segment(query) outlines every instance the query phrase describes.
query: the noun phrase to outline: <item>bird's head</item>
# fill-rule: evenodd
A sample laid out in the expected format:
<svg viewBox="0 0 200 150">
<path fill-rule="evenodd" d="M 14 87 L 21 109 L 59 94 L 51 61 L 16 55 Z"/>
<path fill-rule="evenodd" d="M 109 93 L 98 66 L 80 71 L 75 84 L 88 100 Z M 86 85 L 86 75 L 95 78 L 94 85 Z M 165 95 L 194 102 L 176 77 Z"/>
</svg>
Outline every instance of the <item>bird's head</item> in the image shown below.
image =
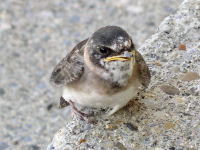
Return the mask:
<svg viewBox="0 0 200 150">
<path fill-rule="evenodd" d="M 126 31 L 125 32 L 122 28 L 115 26 L 108 26 L 101 28 L 94 33 L 88 41 L 86 45 L 85 50 L 84 57 L 86 64 L 90 70 L 101 76 L 105 79 L 107 80 L 111 80 L 111 82 L 120 82 L 117 84 L 127 84 L 123 82 L 126 80 L 128 81 L 129 77 L 132 75 L 134 63 L 135 61 L 134 57 L 135 51 L 133 43 L 131 38 Z"/>
</svg>

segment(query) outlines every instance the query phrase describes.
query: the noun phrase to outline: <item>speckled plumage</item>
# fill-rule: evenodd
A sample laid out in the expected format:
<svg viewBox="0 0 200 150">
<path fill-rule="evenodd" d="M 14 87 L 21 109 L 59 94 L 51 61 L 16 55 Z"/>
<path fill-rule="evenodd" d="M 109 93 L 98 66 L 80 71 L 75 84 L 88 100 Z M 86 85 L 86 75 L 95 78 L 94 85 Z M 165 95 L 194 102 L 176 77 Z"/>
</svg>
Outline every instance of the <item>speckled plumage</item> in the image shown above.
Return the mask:
<svg viewBox="0 0 200 150">
<path fill-rule="evenodd" d="M 138 90 L 138 88 L 141 84 L 146 87 L 147 87 L 150 82 L 150 75 L 149 70 L 144 60 L 139 52 L 135 50 L 135 49 L 130 36 L 122 28 L 114 26 L 107 26 L 98 30 L 89 38 L 81 42 L 55 67 L 51 77 L 51 81 L 59 85 L 63 85 L 63 97 L 66 101 L 70 101 L 69 100 L 84 106 L 97 107 L 110 107 L 114 109 L 108 114 L 111 115 L 119 109 L 127 104 L 129 100 L 135 96 Z M 135 56 L 130 56 L 130 61 L 113 61 L 107 62 L 103 59 L 114 56 L 124 56 L 134 50 L 135 52 Z"/>
<path fill-rule="evenodd" d="M 71 83 L 78 79 L 79 79 L 82 74 L 84 70 L 84 61 L 83 56 L 84 50 L 83 48 L 86 43 L 88 39 L 85 40 L 81 42 L 76 46 L 74 48 L 67 56 L 60 61 L 53 71 L 51 76 L 50 81 L 51 81 L 58 85 L 66 85 Z"/>
</svg>

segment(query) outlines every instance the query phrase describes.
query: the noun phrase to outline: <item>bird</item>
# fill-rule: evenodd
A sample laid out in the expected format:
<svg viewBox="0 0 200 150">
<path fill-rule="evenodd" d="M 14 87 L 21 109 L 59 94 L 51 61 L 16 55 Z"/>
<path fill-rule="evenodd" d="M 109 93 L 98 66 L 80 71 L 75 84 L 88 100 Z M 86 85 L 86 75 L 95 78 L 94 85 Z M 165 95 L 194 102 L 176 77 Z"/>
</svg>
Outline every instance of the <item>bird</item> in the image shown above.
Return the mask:
<svg viewBox="0 0 200 150">
<path fill-rule="evenodd" d="M 149 69 L 144 59 L 141 54 L 137 51 L 131 37 L 125 30 L 120 27 L 116 26 L 104 26 L 99 29 L 95 32 L 88 38 L 84 40 L 79 43 L 57 64 L 52 73 L 50 79 L 51 82 L 62 87 L 63 91 L 61 98 L 61 102 L 65 101 L 71 105 L 73 111 L 84 121 L 84 117 L 88 117 L 88 114 L 83 113 L 75 107 L 75 104 L 79 104 L 81 106 L 96 108 L 103 108 L 107 107 L 110 108 L 106 115 L 109 116 L 113 114 L 123 107 L 126 106 L 129 101 L 136 96 L 137 93 L 140 86 L 147 88 L 150 82 L 151 77 Z"/>
</svg>

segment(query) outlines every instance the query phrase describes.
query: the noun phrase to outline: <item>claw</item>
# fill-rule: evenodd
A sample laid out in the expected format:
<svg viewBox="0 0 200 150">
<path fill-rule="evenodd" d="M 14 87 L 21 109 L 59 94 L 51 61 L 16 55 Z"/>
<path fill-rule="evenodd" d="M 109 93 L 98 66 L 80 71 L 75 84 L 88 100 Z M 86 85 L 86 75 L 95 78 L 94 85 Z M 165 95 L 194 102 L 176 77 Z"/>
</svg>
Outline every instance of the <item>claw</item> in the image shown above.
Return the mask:
<svg viewBox="0 0 200 150">
<path fill-rule="evenodd" d="M 132 114 L 136 111 L 138 111 L 141 104 L 137 101 L 132 100 L 130 101 L 129 102 L 127 105 L 128 110 L 130 114 Z"/>
<path fill-rule="evenodd" d="M 79 118 L 79 119 L 83 121 L 87 121 L 88 123 L 95 124 L 95 121 L 90 120 L 89 117 L 92 115 L 84 113 L 77 109 L 75 106 L 74 101 L 73 103 L 70 99 L 69 104 L 71 105 L 72 109 L 73 112 L 75 116 Z"/>
</svg>

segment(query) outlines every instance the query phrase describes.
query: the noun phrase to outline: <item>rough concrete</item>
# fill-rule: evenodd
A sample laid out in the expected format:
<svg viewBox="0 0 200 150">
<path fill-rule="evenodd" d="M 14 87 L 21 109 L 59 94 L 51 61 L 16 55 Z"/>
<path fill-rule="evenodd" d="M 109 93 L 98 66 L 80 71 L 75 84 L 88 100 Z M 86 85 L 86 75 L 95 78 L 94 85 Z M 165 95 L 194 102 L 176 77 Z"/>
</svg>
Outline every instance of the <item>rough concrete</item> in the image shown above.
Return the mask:
<svg viewBox="0 0 200 150">
<path fill-rule="evenodd" d="M 145 92 L 141 92 L 135 100 L 140 103 L 139 109 L 134 109 L 134 115 L 129 114 L 127 107 L 108 118 L 100 117 L 97 118 L 97 124 L 90 124 L 80 121 L 75 118 L 66 122 L 64 127 L 59 130 L 55 135 L 51 145 L 49 145 L 48 149 L 54 149 L 58 150 L 63 149 L 119 149 L 123 150 L 130 149 L 157 149 L 161 150 L 168 149 L 173 150 L 180 149 L 195 150 L 200 149 L 200 84 L 199 74 L 200 72 L 200 1 L 196 0 L 185 0 L 176 13 L 165 18 L 159 27 L 157 32 L 142 45 L 139 50 L 143 55 L 151 69 L 152 79 L 150 86 Z"/>
<path fill-rule="evenodd" d="M 99 1 L 90 0 L 60 0 L 1 0 L 0 3 L 0 121 L 0 150 L 11 150 L 15 149 L 24 150 L 32 150 L 45 149 L 48 144 L 52 141 L 53 136 L 58 129 L 64 126 L 64 122 L 68 113 L 68 109 L 58 110 L 60 91 L 49 84 L 49 77 L 53 68 L 60 59 L 78 42 L 89 36 L 93 32 L 100 27 L 110 24 L 120 26 L 127 30 L 133 37 L 134 41 L 138 47 L 152 34 L 163 19 L 165 17 L 174 12 L 182 0 L 125 0 L 113 1 L 97 0 Z"/>
</svg>

